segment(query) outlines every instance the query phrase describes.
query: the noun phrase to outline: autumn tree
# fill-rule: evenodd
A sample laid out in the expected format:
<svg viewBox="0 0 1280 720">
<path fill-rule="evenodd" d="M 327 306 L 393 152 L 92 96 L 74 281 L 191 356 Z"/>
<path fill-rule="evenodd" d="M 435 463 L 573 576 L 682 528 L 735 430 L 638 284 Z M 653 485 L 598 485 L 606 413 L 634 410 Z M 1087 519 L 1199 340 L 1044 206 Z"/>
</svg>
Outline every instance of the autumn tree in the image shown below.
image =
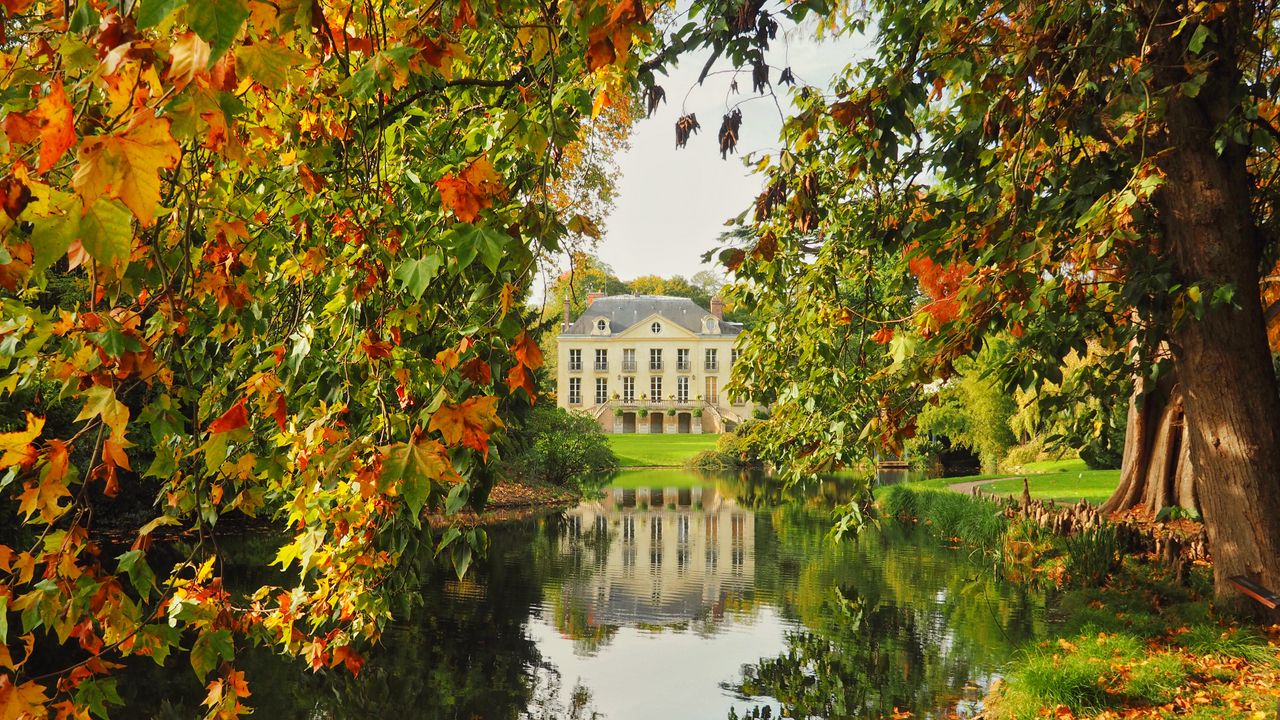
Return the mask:
<svg viewBox="0 0 1280 720">
<path fill-rule="evenodd" d="M 348 2 L 344 0 L 72 2 L 5 0 L 1 68 L 0 287 L 0 393 L 25 407 L 0 436 L 0 491 L 11 514 L 0 555 L 0 716 L 105 714 L 115 695 L 112 669 L 122 660 L 144 655 L 161 662 L 181 647 L 206 689 L 210 717 L 248 713 L 250 682 L 236 666 L 237 651 L 252 643 L 304 658 L 311 667 L 361 668 L 361 648 L 379 637 L 391 614 L 390 596 L 406 581 L 401 555 L 424 542 L 461 573 L 485 543 L 483 531 L 454 528 L 434 537 L 419 522 L 424 510 L 452 513 L 489 480 L 496 457 L 491 440 L 512 408 L 536 400 L 541 356 L 522 305 L 539 251 L 554 250 L 582 219 L 548 201 L 564 150 L 580 140 L 593 109 L 636 94 L 634 79 L 651 34 L 640 2 Z M 217 524 L 233 515 L 264 516 L 284 532 L 275 563 L 293 579 L 245 595 L 228 591 L 214 538 Z M 128 525 L 120 547 L 99 529 L 125 487 L 145 487 L 156 499 L 152 520 Z M 167 537 L 190 537 L 190 552 L 174 559 Z"/>
<path fill-rule="evenodd" d="M 778 434 L 777 458 L 811 467 L 848 461 L 858 450 L 851 437 L 888 442 L 910 433 L 922 386 L 952 373 L 956 360 L 976 353 L 997 332 L 1018 340 L 1007 369 L 1010 381 L 1028 387 L 1061 379 L 1063 358 L 1093 342 L 1112 397 L 1125 398 L 1137 375 L 1144 398 L 1167 372 L 1175 373 L 1185 419 L 1187 452 L 1214 555 L 1216 601 L 1225 608 L 1251 610 L 1226 580 L 1237 574 L 1280 588 L 1280 395 L 1265 330 L 1259 278 L 1276 256 L 1277 6 L 1267 2 L 1182 4 L 1136 1 L 1116 4 L 943 2 L 924 6 L 871 2 L 862 14 L 830 13 L 827 25 L 840 32 L 867 32 L 873 51 L 823 88 L 798 88 L 779 151 L 751 159 L 766 169 L 765 188 L 754 207 L 757 243 L 726 248 L 720 258 L 738 274 L 740 297 L 764 301 L 781 319 L 750 339 L 754 383 L 796 400 L 775 414 L 796 431 Z M 670 44 L 703 46 L 733 63 L 760 68 L 776 15 L 760 3 L 709 4 L 704 24 L 676 35 Z M 799 353 L 813 366 L 836 365 L 837 372 L 804 374 L 794 368 Z M 727 119 L 722 131 L 734 136 L 749 115 Z M 765 66 L 766 78 L 781 80 L 781 70 Z M 885 352 L 852 352 L 871 342 Z"/>
</svg>

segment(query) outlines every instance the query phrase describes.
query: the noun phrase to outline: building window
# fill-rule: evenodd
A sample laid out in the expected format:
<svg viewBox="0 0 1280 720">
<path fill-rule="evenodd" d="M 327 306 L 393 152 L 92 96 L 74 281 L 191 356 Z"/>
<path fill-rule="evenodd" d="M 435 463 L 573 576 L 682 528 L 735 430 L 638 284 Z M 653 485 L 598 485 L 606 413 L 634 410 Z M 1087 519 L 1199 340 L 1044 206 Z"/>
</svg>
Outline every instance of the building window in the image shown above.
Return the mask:
<svg viewBox="0 0 1280 720">
<path fill-rule="evenodd" d="M 607 329 L 608 325 L 607 321 L 604 319 L 599 319 L 596 323 L 596 327 L 598 331 L 603 332 Z"/>
<path fill-rule="evenodd" d="M 718 404 L 718 378 L 714 376 L 706 376 L 705 381 L 706 391 L 704 397 L 707 402 L 713 404 Z"/>
<path fill-rule="evenodd" d="M 580 405 L 582 401 L 581 388 L 581 378 L 575 377 L 569 379 L 569 396 L 568 401 L 570 405 Z"/>
<path fill-rule="evenodd" d="M 662 376 L 654 376 L 650 378 L 650 397 L 656 402 L 661 401 L 662 395 Z"/>
<path fill-rule="evenodd" d="M 661 323 L 656 321 L 651 324 L 651 332 L 654 334 L 660 334 L 662 330 Z"/>
<path fill-rule="evenodd" d="M 690 356 L 689 358 L 690 352 L 688 348 L 677 349 L 677 371 L 688 371 L 691 369 Z"/>
<path fill-rule="evenodd" d="M 731 348 L 731 367 L 736 364 L 741 354 L 741 350 L 737 348 Z"/>
<path fill-rule="evenodd" d="M 569 349 L 569 370 L 572 372 L 578 372 L 582 370 L 582 349 Z"/>
<path fill-rule="evenodd" d="M 681 403 L 687 403 L 689 400 L 689 378 L 685 376 L 677 377 L 677 400 Z"/>
<path fill-rule="evenodd" d="M 608 400 L 608 390 L 607 386 L 608 382 L 607 378 L 596 378 L 595 385 L 595 403 L 598 405 L 605 404 Z"/>
<path fill-rule="evenodd" d="M 636 363 L 636 352 L 634 348 L 626 348 L 622 350 L 623 354 L 622 367 L 623 372 L 634 372 L 637 370 Z"/>
<path fill-rule="evenodd" d="M 623 390 L 622 394 L 624 402 L 631 403 L 635 401 L 635 376 L 624 376 L 622 380 L 623 384 Z"/>
<path fill-rule="evenodd" d="M 663 369 L 662 354 L 662 350 L 657 348 L 650 349 L 650 356 L 649 369 L 652 371 L 660 371 Z"/>
<path fill-rule="evenodd" d="M 596 349 L 595 354 L 594 369 L 597 371 L 608 371 L 607 349 Z"/>
<path fill-rule="evenodd" d="M 705 371 L 718 371 L 717 349 L 711 348 L 705 349 Z"/>
</svg>

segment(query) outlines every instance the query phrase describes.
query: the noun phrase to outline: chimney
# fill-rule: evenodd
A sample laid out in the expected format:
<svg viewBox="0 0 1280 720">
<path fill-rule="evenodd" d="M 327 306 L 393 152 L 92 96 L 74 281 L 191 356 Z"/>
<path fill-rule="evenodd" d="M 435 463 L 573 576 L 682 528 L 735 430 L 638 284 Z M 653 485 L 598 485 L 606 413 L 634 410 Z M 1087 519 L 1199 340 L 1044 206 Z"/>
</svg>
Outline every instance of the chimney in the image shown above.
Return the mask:
<svg viewBox="0 0 1280 720">
<path fill-rule="evenodd" d="M 606 297 L 606 293 L 598 291 L 593 291 L 587 294 L 587 305 L 588 307 L 597 300 Z"/>
<path fill-rule="evenodd" d="M 567 332 L 571 323 L 571 302 L 569 294 L 566 292 L 563 303 L 562 332 Z"/>
<path fill-rule="evenodd" d="M 710 313 L 719 320 L 723 320 L 723 302 L 719 296 L 713 296 L 710 301 Z"/>
</svg>

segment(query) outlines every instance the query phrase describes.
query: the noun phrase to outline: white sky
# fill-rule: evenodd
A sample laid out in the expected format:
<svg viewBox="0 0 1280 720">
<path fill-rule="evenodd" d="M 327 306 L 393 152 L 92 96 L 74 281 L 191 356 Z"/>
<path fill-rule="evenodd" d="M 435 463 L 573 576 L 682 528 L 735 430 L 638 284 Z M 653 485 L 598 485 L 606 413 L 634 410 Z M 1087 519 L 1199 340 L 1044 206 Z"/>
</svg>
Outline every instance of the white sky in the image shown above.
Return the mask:
<svg viewBox="0 0 1280 720">
<path fill-rule="evenodd" d="M 750 69 L 737 74 L 739 93 L 730 95 L 731 73 L 710 74 L 702 87 L 695 82 L 709 54 L 688 57 L 668 77 L 658 76 L 657 82 L 666 90 L 667 100 L 651 118 L 640 120 L 632 132 L 630 149 L 618 162 L 622 172 L 616 203 L 596 252 L 624 280 L 650 274 L 691 276 L 705 267 L 699 257 L 714 246 L 727 221 L 751 206 L 763 183 L 743 164 L 743 157 L 752 152 L 776 152 L 781 121 L 777 107 L 768 96 L 742 104 L 743 119 L 737 154 L 721 160 L 717 136 L 722 117 L 731 105 L 752 96 Z M 845 38 L 820 43 L 801 37 L 793 39 L 779 35 L 770 49 L 771 79 L 786 111 L 791 88 L 776 84 L 780 68 L 790 66 L 798 79 L 825 88 L 835 73 L 865 53 L 865 41 Z M 676 150 L 674 126 L 687 91 L 684 111 L 695 113 L 702 128 L 683 149 Z M 729 69 L 722 59 L 712 71 Z"/>
</svg>

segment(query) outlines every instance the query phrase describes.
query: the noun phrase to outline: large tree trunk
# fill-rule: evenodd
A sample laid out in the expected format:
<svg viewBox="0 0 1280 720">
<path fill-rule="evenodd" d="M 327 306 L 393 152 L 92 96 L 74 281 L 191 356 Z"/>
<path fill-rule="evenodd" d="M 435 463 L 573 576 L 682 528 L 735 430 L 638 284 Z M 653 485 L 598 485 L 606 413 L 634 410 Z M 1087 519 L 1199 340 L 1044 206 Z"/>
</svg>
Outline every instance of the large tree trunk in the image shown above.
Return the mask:
<svg viewBox="0 0 1280 720">
<path fill-rule="evenodd" d="M 1176 88 L 1187 77 L 1182 61 L 1186 39 L 1171 37 L 1173 25 L 1163 31 L 1155 55 L 1164 68 L 1156 74 L 1159 84 L 1169 88 L 1165 110 L 1165 149 L 1158 162 L 1166 179 L 1156 199 L 1160 224 L 1177 283 L 1203 285 L 1205 301 L 1219 287 L 1234 288 L 1235 304 L 1205 305 L 1202 318 L 1187 317 L 1172 331 L 1171 342 L 1177 376 L 1183 392 L 1190 459 L 1213 557 L 1216 604 L 1230 611 L 1261 615 L 1262 608 L 1236 591 L 1228 578 L 1242 574 L 1273 590 L 1280 590 L 1280 397 L 1271 360 L 1259 298 L 1261 245 L 1250 209 L 1251 185 L 1246 166 L 1246 148 L 1228 139 L 1220 152 L 1214 146 L 1223 139 L 1216 132 L 1235 113 L 1239 80 L 1237 43 L 1248 28 L 1247 9 L 1235 6 L 1212 26 L 1216 37 L 1208 50 L 1218 57 L 1197 97 L 1188 97 Z"/>
<path fill-rule="evenodd" d="M 1177 506 L 1200 512 L 1191 464 L 1181 388 L 1168 375 L 1145 393 L 1137 387 L 1130 401 L 1119 485 L 1111 497 L 1101 508 L 1105 514 L 1139 508 L 1152 516 L 1168 506 Z"/>
</svg>

